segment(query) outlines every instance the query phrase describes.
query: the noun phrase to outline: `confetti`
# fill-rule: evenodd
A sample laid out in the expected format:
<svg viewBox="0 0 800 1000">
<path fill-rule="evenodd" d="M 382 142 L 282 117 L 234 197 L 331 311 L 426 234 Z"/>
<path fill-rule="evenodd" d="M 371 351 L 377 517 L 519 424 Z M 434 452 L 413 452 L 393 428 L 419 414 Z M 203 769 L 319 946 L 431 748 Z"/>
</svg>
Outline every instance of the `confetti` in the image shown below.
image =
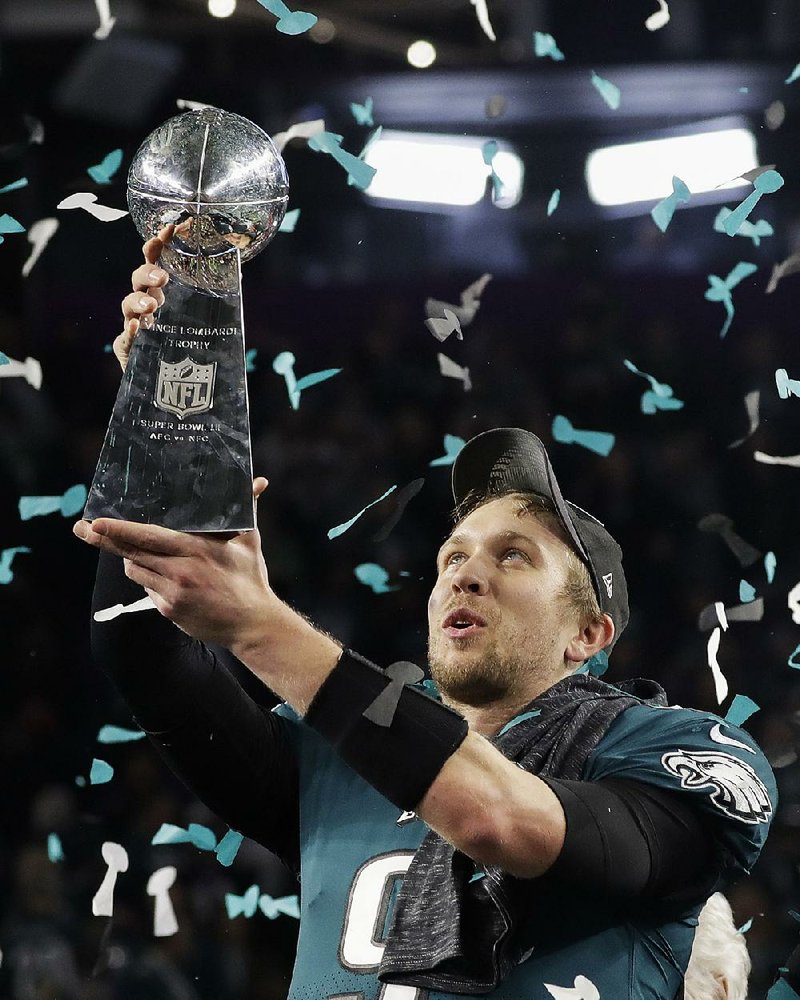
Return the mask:
<svg viewBox="0 0 800 1000">
<path fill-rule="evenodd" d="M 734 725 L 740 726 L 754 714 L 760 710 L 760 706 L 746 695 L 736 694 L 724 718 L 724 720 Z"/>
<path fill-rule="evenodd" d="M 753 179 L 754 191 L 743 200 L 738 207 L 731 212 L 722 223 L 723 229 L 729 236 L 736 235 L 742 223 L 750 213 L 764 194 L 774 193 L 784 185 L 784 179 L 778 171 L 768 168 Z"/>
<path fill-rule="evenodd" d="M 487 285 L 493 279 L 491 274 L 485 273 L 460 293 L 460 304 L 454 304 L 432 298 L 425 299 L 425 311 L 428 318 L 446 318 L 448 313 L 455 316 L 461 328 L 468 326 L 474 320 L 481 303 L 481 297 Z M 442 337 L 438 339 L 444 340 L 446 338 Z M 458 339 L 463 339 L 460 335 Z"/>
<path fill-rule="evenodd" d="M 220 840 L 215 850 L 215 853 L 220 864 L 226 867 L 231 866 L 244 839 L 243 835 L 233 830 L 229 830 Z"/>
<path fill-rule="evenodd" d="M 110 621 L 122 614 L 127 613 L 133 613 L 145 610 L 155 610 L 156 606 L 149 595 L 141 599 L 128 605 L 117 604 L 106 609 L 102 609 L 96 612 L 93 617 L 95 621 L 100 622 Z"/>
<path fill-rule="evenodd" d="M 64 860 L 64 856 L 62 844 L 60 838 L 57 833 L 49 833 L 47 841 L 47 850 L 49 860 L 53 863 L 57 863 Z"/>
<path fill-rule="evenodd" d="M 529 719 L 540 715 L 542 710 L 532 710 L 521 714 L 513 718 L 507 723 L 502 728 L 497 734 L 497 736 L 501 736 L 519 724 Z"/>
<path fill-rule="evenodd" d="M 615 444 L 615 435 L 605 432 L 576 429 L 566 417 L 561 415 L 555 415 L 552 426 L 552 435 L 556 441 L 567 444 L 576 443 L 604 457 L 608 456 Z"/>
<path fill-rule="evenodd" d="M 20 224 L 15 218 L 8 214 L 3 214 L 0 218 L 0 243 L 4 242 L 4 235 L 26 232 L 25 227 Z"/>
<path fill-rule="evenodd" d="M 728 315 L 720 333 L 720 337 L 724 338 L 728 331 L 735 312 L 732 299 L 732 290 L 745 278 L 758 270 L 757 265 L 747 262 L 738 262 L 724 280 L 715 275 L 708 275 L 710 288 L 703 295 L 709 301 L 722 302 Z"/>
<path fill-rule="evenodd" d="M 755 589 L 747 580 L 741 579 L 739 585 L 739 600 L 743 603 L 747 603 L 754 600 L 756 593 Z"/>
<path fill-rule="evenodd" d="M 246 365 L 246 373 L 252 373 L 255 369 L 255 361 L 257 353 L 257 348 L 251 348 L 246 351 L 245 359 Z"/>
<path fill-rule="evenodd" d="M 253 884 L 241 897 L 231 893 L 225 893 L 225 903 L 227 912 L 229 919 L 233 919 L 241 915 L 247 918 L 251 918 L 255 913 L 258 907 L 259 895 L 260 893 L 258 885 Z"/>
<path fill-rule="evenodd" d="M 107 762 L 101 759 L 93 758 L 89 779 L 90 784 L 95 785 L 108 783 L 112 780 L 114 773 L 113 767 Z"/>
<path fill-rule="evenodd" d="M 737 929 L 737 933 L 744 934 L 751 928 L 753 922 L 753 918 L 749 918 L 743 925 Z"/>
<path fill-rule="evenodd" d="M 113 916 L 113 895 L 118 874 L 128 871 L 129 860 L 128 855 L 124 847 L 118 843 L 107 841 L 102 844 L 101 854 L 108 867 L 106 874 L 92 901 L 92 913 L 96 916 Z"/>
<path fill-rule="evenodd" d="M 766 294 L 771 294 L 775 289 L 780 280 L 786 276 L 800 272 L 800 251 L 793 254 L 782 262 L 774 265 L 766 290 Z"/>
<path fill-rule="evenodd" d="M 574 673 L 579 674 L 588 674 L 593 676 L 600 677 L 607 672 L 609 664 L 608 655 L 604 650 L 600 650 L 581 665 Z"/>
<path fill-rule="evenodd" d="M 364 104 L 359 104 L 356 102 L 350 102 L 350 110 L 358 124 L 370 127 L 374 127 L 373 112 L 373 98 L 369 95 L 365 100 Z"/>
<path fill-rule="evenodd" d="M 553 36 L 549 33 L 533 31 L 533 49 L 536 57 L 548 57 L 555 61 L 563 61 L 565 58 L 564 53 L 559 49 Z"/>
<path fill-rule="evenodd" d="M 98 40 L 103 40 L 107 38 L 115 23 L 116 18 L 111 17 L 109 0 L 95 0 L 95 4 L 100 21 L 100 25 L 94 32 L 93 37 Z"/>
<path fill-rule="evenodd" d="M 755 247 L 760 246 L 761 239 L 769 236 L 774 235 L 774 230 L 770 223 L 763 219 L 752 223 L 745 219 L 739 227 L 735 235 L 751 238 Z M 722 207 L 716 217 L 713 226 L 715 232 L 725 232 L 724 224 L 730 215 L 732 210 L 726 207 Z"/>
<path fill-rule="evenodd" d="M 276 30 L 287 35 L 296 35 L 306 32 L 317 22 L 318 18 L 312 13 L 301 11 L 292 12 L 281 0 L 258 0 L 258 3 L 271 13 L 278 18 L 276 25 Z"/>
<path fill-rule="evenodd" d="M 100 163 L 87 168 L 87 172 L 94 181 L 99 184 L 110 184 L 113 176 L 119 168 L 122 162 L 123 152 L 121 148 L 118 148 L 106 155 Z"/>
<path fill-rule="evenodd" d="M 272 141 L 280 153 L 283 150 L 287 143 L 296 138 L 307 139 L 325 132 L 325 124 L 324 119 L 315 119 L 294 124 L 287 130 L 283 132 L 274 134 Z"/>
<path fill-rule="evenodd" d="M 7 355 L 0 351 L 0 365 L 6 365 L 10 364 L 10 360 Z"/>
<path fill-rule="evenodd" d="M 701 531 L 719 533 L 722 539 L 728 546 L 742 566 L 750 566 L 761 557 L 760 551 L 741 538 L 734 530 L 732 520 L 724 514 L 715 512 L 704 516 L 698 523 L 698 527 Z"/>
<path fill-rule="evenodd" d="M 8 193 L 25 187 L 28 185 L 28 178 L 23 176 L 17 180 L 8 184 L 3 187 L 0 187 L 0 194 Z"/>
<path fill-rule="evenodd" d="M 292 233 L 295 231 L 296 225 L 301 213 L 301 209 L 297 208 L 286 212 L 278 230 L 279 232 Z"/>
<path fill-rule="evenodd" d="M 490 167 L 490 177 L 492 184 L 495 197 L 499 197 L 502 192 L 502 182 L 493 165 L 493 161 L 498 151 L 498 144 L 496 140 L 489 140 L 482 145 L 482 155 L 485 164 Z"/>
<path fill-rule="evenodd" d="M 368 187 L 376 172 L 376 168 L 365 163 L 361 158 L 341 149 L 342 136 L 325 131 L 313 135 L 308 140 L 308 146 L 313 150 L 331 155 L 347 172 L 353 183 L 362 190 Z"/>
<path fill-rule="evenodd" d="M 0 584 L 9 584 L 13 579 L 13 573 L 11 567 L 13 560 L 17 554 L 29 554 L 32 550 L 28 547 L 13 547 L 0 551 Z"/>
<path fill-rule="evenodd" d="M 56 218 L 48 217 L 36 221 L 28 230 L 27 238 L 32 247 L 31 253 L 23 265 L 22 272 L 23 277 L 27 277 L 48 243 L 59 227 L 60 223 Z"/>
<path fill-rule="evenodd" d="M 181 99 L 177 99 L 176 102 L 177 107 L 182 110 L 194 110 L 213 109 L 215 106 L 205 103 L 191 100 Z M 273 136 L 273 143 L 275 141 Z"/>
<path fill-rule="evenodd" d="M 678 176 L 672 176 L 672 193 L 664 198 L 654 206 L 650 213 L 653 220 L 661 231 L 665 232 L 671 221 L 679 202 L 685 204 L 691 200 L 691 192 L 685 183 Z"/>
<path fill-rule="evenodd" d="M 790 379 L 785 369 L 777 369 L 775 372 L 775 378 L 778 394 L 781 399 L 787 399 L 791 395 L 796 397 L 800 397 L 800 380 Z"/>
<path fill-rule="evenodd" d="M 173 844 L 190 843 L 202 850 L 213 851 L 217 845 L 217 839 L 212 830 L 205 826 L 195 823 L 190 823 L 187 829 L 168 823 L 163 823 L 151 840 L 151 845 L 155 846 L 167 844 Z"/>
<path fill-rule="evenodd" d="M 776 568 L 776 555 L 771 551 L 766 553 L 764 560 L 764 565 L 768 583 L 772 583 L 773 581 Z"/>
<path fill-rule="evenodd" d="M 782 976 L 770 988 L 767 994 L 766 1000 L 800 1000 L 800 998 L 795 991 Z"/>
<path fill-rule="evenodd" d="M 463 336 L 460 324 L 457 316 L 450 309 L 444 308 L 444 318 L 429 317 L 425 320 L 425 324 L 434 337 L 442 343 L 449 336 L 455 332 L 458 339 L 463 340 Z"/>
<path fill-rule="evenodd" d="M 355 567 L 354 573 L 359 582 L 371 588 L 374 593 L 379 594 L 386 593 L 398 590 L 400 586 L 388 586 L 389 575 L 388 571 L 383 567 L 375 563 L 361 563 Z"/>
<path fill-rule="evenodd" d="M 613 111 L 619 108 L 621 100 L 621 92 L 619 88 L 609 81 L 601 77 L 592 69 L 591 82 L 603 98 L 606 103 Z"/>
<path fill-rule="evenodd" d="M 496 37 L 490 21 L 486 0 L 470 0 L 471 4 L 476 8 L 476 14 L 480 27 L 491 41 L 496 41 Z"/>
<path fill-rule="evenodd" d="M 713 631 L 707 645 L 707 659 L 714 680 L 716 696 L 718 704 L 722 703 L 728 693 L 728 683 L 721 671 L 718 661 L 717 656 L 719 650 L 721 638 L 721 630 L 718 626 Z"/>
<path fill-rule="evenodd" d="M 459 453 L 466 443 L 464 439 L 454 435 L 444 434 L 444 446 L 445 454 L 429 462 L 429 466 L 434 467 L 452 465 Z"/>
<path fill-rule="evenodd" d="M 784 80 L 785 84 L 790 84 L 796 81 L 800 76 L 800 63 L 798 63 L 791 72 L 789 76 Z"/>
<path fill-rule="evenodd" d="M 395 508 L 385 524 L 381 528 L 371 539 L 377 543 L 385 540 L 399 521 L 411 499 L 419 493 L 425 482 L 424 478 L 419 478 L 408 484 L 398 491 L 394 498 Z"/>
<path fill-rule="evenodd" d="M 289 916 L 299 920 L 300 916 L 298 895 L 294 895 L 274 898 L 267 894 L 264 894 L 260 897 L 258 905 L 264 915 L 269 919 L 274 919 L 281 914 Z"/>
<path fill-rule="evenodd" d="M 132 730 L 109 724 L 102 726 L 98 733 L 96 738 L 98 742 L 105 744 L 113 744 L 136 741 L 145 738 L 146 734 L 141 730 Z"/>
<path fill-rule="evenodd" d="M 645 22 L 645 26 L 649 31 L 653 32 L 662 28 L 670 21 L 670 13 L 666 0 L 657 0 L 660 9 L 649 15 Z"/>
<path fill-rule="evenodd" d="M 442 353 L 438 353 L 437 357 L 440 369 L 440 373 L 444 376 L 459 379 L 463 382 L 464 391 L 470 391 L 472 387 L 469 370 L 469 368 L 460 366 Z"/>
<path fill-rule="evenodd" d="M 419 683 L 424 677 L 424 672 L 414 663 L 407 661 L 398 661 L 386 667 L 385 674 L 391 679 L 391 683 L 380 692 L 362 713 L 366 719 L 381 727 L 387 728 L 391 725 L 405 685 Z"/>
<path fill-rule="evenodd" d="M 759 423 L 759 412 L 760 390 L 754 390 L 745 394 L 744 401 L 750 426 L 748 431 L 745 436 L 729 444 L 727 448 L 733 448 L 739 446 L 752 435 L 757 428 Z"/>
<path fill-rule="evenodd" d="M 544 986 L 555 1000 L 600 1000 L 600 994 L 593 982 L 583 975 L 579 975 L 574 978 L 574 987 L 561 987 L 551 984 L 544 983 Z"/>
<path fill-rule="evenodd" d="M 154 898 L 154 937 L 166 937 L 175 934 L 178 929 L 178 924 L 174 909 L 169 894 L 169 890 L 176 880 L 177 872 L 175 866 L 165 866 L 152 873 L 148 880 L 146 887 L 146 893 Z"/>
<path fill-rule="evenodd" d="M 548 201 L 546 212 L 548 217 L 552 216 L 559 204 L 560 200 L 560 189 L 556 188 L 552 193 Z"/>
<path fill-rule="evenodd" d="M 800 662 L 797 658 L 800 653 L 800 645 L 798 645 L 790 656 L 787 662 L 789 666 L 796 669 L 800 669 Z"/>
<path fill-rule="evenodd" d="M 658 382 L 653 376 L 639 370 L 637 366 L 626 358 L 623 363 L 631 371 L 648 380 L 651 386 L 651 390 L 645 392 L 641 398 L 640 405 L 642 412 L 646 414 L 654 414 L 658 409 L 665 410 L 677 410 L 684 406 L 683 402 L 673 398 L 673 390 L 671 386 Z"/>
<path fill-rule="evenodd" d="M 18 507 L 21 520 L 28 520 L 34 517 L 60 512 L 63 516 L 68 517 L 77 514 L 85 505 L 88 493 L 85 485 L 79 484 L 68 488 L 62 496 L 24 496 L 19 498 Z"/>
<path fill-rule="evenodd" d="M 5 377 L 16 377 L 21 376 L 25 378 L 27 382 L 37 390 L 41 388 L 42 380 L 42 371 L 40 363 L 35 359 L 31 357 L 27 357 L 24 362 L 20 362 L 3 355 L 5 360 L 0 367 L 0 378 Z"/>
<path fill-rule="evenodd" d="M 485 871 L 476 871 L 471 877 L 469 881 L 471 883 L 479 880 L 485 878 L 486 874 Z"/>
<path fill-rule="evenodd" d="M 398 487 L 394 484 L 378 498 L 368 504 L 349 520 L 328 530 L 327 535 L 329 540 L 338 537 L 349 529 L 368 509 L 381 501 Z"/>
<path fill-rule="evenodd" d="M 78 192 L 62 200 L 56 207 L 64 210 L 83 209 L 102 222 L 112 222 L 128 215 L 127 211 L 117 209 L 97 203 L 97 196 L 89 192 Z"/>
<path fill-rule="evenodd" d="M 789 591 L 787 598 L 787 606 L 792 613 L 792 619 L 795 624 L 800 624 L 800 581 Z"/>
<path fill-rule="evenodd" d="M 285 351 L 279 353 L 273 361 L 272 366 L 275 372 L 284 376 L 291 405 L 296 411 L 299 407 L 301 392 L 305 389 L 317 384 L 332 377 L 341 372 L 341 368 L 328 369 L 309 374 L 298 380 L 295 376 L 293 369 L 296 360 L 293 352 Z"/>
<path fill-rule="evenodd" d="M 775 456 L 759 451 L 755 451 L 753 456 L 756 461 L 766 464 L 775 465 L 783 465 L 793 467 L 800 467 L 800 454 L 792 456 Z"/>
<path fill-rule="evenodd" d="M 763 598 L 758 598 L 752 601 L 732 607 L 725 608 L 718 602 L 703 608 L 698 617 L 698 630 L 703 631 L 709 631 L 719 620 L 727 629 L 728 620 L 742 622 L 753 622 L 762 620 L 764 613 L 764 603 Z"/>
</svg>

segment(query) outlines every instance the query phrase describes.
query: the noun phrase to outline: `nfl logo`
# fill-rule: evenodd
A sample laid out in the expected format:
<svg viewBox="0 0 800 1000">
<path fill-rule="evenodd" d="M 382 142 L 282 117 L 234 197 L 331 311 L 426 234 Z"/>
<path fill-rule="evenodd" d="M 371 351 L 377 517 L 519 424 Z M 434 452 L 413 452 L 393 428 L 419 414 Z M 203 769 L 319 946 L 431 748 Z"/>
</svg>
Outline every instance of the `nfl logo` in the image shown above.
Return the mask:
<svg viewBox="0 0 800 1000">
<path fill-rule="evenodd" d="M 216 362 L 206 365 L 197 364 L 187 356 L 184 360 L 173 364 L 160 361 L 155 398 L 155 403 L 158 408 L 172 413 L 182 420 L 187 416 L 211 410 L 213 403 L 213 393 L 216 369 Z"/>
</svg>

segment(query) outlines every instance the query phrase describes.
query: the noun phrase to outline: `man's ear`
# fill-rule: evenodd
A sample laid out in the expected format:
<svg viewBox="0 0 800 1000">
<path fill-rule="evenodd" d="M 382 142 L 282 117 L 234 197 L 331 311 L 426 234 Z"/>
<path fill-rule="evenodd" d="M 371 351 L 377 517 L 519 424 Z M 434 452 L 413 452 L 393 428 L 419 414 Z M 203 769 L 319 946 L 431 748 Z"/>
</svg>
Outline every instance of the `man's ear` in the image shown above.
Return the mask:
<svg viewBox="0 0 800 1000">
<path fill-rule="evenodd" d="M 612 620 L 609 615 L 604 613 L 601 620 L 590 623 L 582 628 L 570 640 L 565 651 L 565 659 L 569 662 L 581 663 L 589 659 L 612 642 L 615 634 L 615 628 Z"/>
</svg>

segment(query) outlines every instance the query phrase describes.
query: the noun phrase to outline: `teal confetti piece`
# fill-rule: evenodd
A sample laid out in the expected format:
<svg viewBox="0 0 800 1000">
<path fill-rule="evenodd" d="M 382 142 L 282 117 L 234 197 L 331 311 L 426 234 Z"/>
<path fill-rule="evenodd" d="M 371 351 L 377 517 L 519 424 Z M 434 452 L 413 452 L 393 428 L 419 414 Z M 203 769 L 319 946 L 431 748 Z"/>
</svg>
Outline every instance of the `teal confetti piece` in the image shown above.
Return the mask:
<svg viewBox="0 0 800 1000">
<path fill-rule="evenodd" d="M 60 862 L 64 860 L 63 847 L 59 836 L 55 833 L 49 833 L 47 841 L 47 850 L 49 860 L 54 863 Z"/>
<path fill-rule="evenodd" d="M 269 919 L 275 919 L 281 914 L 300 920 L 299 900 L 297 895 L 274 898 L 265 893 L 260 898 L 258 905 L 264 915 Z"/>
<path fill-rule="evenodd" d="M 499 737 L 526 720 L 537 716 L 541 714 L 541 710 L 534 710 L 520 714 L 513 718 L 497 733 Z"/>
<path fill-rule="evenodd" d="M 767 1000 L 800 1000 L 798 995 L 786 981 L 784 978 L 780 978 L 769 990 L 767 996 Z"/>
<path fill-rule="evenodd" d="M 107 353 L 112 353 L 113 351 L 113 345 L 109 343 L 109 344 L 104 345 L 104 352 Z"/>
<path fill-rule="evenodd" d="M 485 871 L 477 871 L 470 877 L 470 883 L 480 880 L 486 877 Z"/>
<path fill-rule="evenodd" d="M 754 273 L 759 268 L 755 264 L 739 261 L 724 280 L 715 275 L 708 275 L 709 287 L 704 294 L 707 301 L 721 302 L 725 308 L 727 317 L 720 332 L 720 337 L 724 338 L 730 327 L 735 312 L 732 297 L 732 290 L 746 277 Z"/>
<path fill-rule="evenodd" d="M 97 741 L 104 744 L 112 744 L 136 741 L 145 738 L 145 732 L 141 730 L 132 730 L 108 724 L 101 727 L 97 736 Z"/>
<path fill-rule="evenodd" d="M 739 92 L 745 94 L 749 93 L 749 87 L 745 86 L 743 86 L 738 88 Z"/>
<path fill-rule="evenodd" d="M 245 358 L 246 362 L 246 373 L 252 373 L 255 369 L 255 360 L 257 353 L 257 349 L 255 348 L 247 349 Z"/>
<path fill-rule="evenodd" d="M 434 467 L 452 465 L 459 453 L 466 443 L 464 439 L 456 435 L 444 434 L 444 446 L 445 454 L 429 462 L 429 466 Z"/>
<path fill-rule="evenodd" d="M 242 842 L 244 838 L 242 834 L 233 830 L 229 830 L 220 840 L 215 850 L 215 853 L 220 864 L 226 867 L 230 867 L 235 859 Z"/>
<path fill-rule="evenodd" d="M 621 91 L 615 84 L 601 77 L 592 69 L 591 81 L 606 103 L 612 110 L 617 110 L 621 102 Z"/>
<path fill-rule="evenodd" d="M 31 549 L 28 547 L 14 547 L 0 551 L 0 585 L 4 584 L 8 584 L 13 580 L 12 563 L 17 554 L 30 553 Z"/>
<path fill-rule="evenodd" d="M 498 150 L 498 144 L 496 140 L 489 140 L 482 145 L 482 156 L 485 164 L 490 166 Z"/>
<path fill-rule="evenodd" d="M 737 933 L 742 934 L 747 933 L 751 927 L 753 923 L 753 918 L 748 919 L 741 927 L 737 928 Z"/>
<path fill-rule="evenodd" d="M 258 906 L 259 894 L 259 889 L 258 885 L 253 885 L 241 896 L 231 893 L 225 893 L 225 903 L 229 919 L 233 919 L 241 915 L 247 918 L 251 918 L 255 913 Z"/>
<path fill-rule="evenodd" d="M 295 230 L 297 222 L 300 216 L 301 211 L 299 208 L 295 208 L 286 212 L 278 230 L 279 232 L 288 233 L 293 233 Z"/>
<path fill-rule="evenodd" d="M 326 533 L 329 540 L 338 537 L 345 532 L 364 514 L 366 510 L 378 503 L 391 493 L 397 488 L 397 483 L 388 489 L 382 496 L 367 505 L 348 521 L 332 528 Z"/>
<path fill-rule="evenodd" d="M 791 909 L 787 912 L 794 920 L 800 923 L 800 913 Z"/>
<path fill-rule="evenodd" d="M 650 382 L 651 388 L 642 395 L 640 402 L 641 411 L 645 414 L 652 414 L 659 410 L 677 410 L 684 406 L 684 402 L 673 398 L 673 388 L 667 384 L 660 383 L 652 376 L 638 369 L 636 365 L 628 359 L 624 359 L 623 363 L 632 372 L 644 378 Z"/>
<path fill-rule="evenodd" d="M 768 583 L 772 583 L 773 581 L 776 568 L 776 557 L 773 551 L 766 552 L 764 559 L 764 565 Z"/>
<path fill-rule="evenodd" d="M 84 485 L 77 485 L 69 488 L 62 496 L 24 496 L 19 499 L 18 507 L 21 520 L 27 520 L 33 517 L 59 512 L 66 517 L 72 516 L 82 510 L 86 502 L 88 491 Z"/>
<path fill-rule="evenodd" d="M 356 121 L 359 125 L 371 127 L 374 127 L 373 112 L 373 98 L 369 95 L 365 100 L 363 105 L 356 102 L 350 102 L 350 109 Z"/>
<path fill-rule="evenodd" d="M 388 571 L 383 567 L 375 563 L 362 563 L 355 567 L 354 574 L 359 581 L 372 589 L 374 593 L 378 594 L 391 592 L 400 589 L 399 586 L 388 586 L 389 575 Z"/>
<path fill-rule="evenodd" d="M 28 185 L 28 178 L 24 176 L 17 180 L 6 185 L 0 189 L 0 194 L 8 193 L 25 187 Z"/>
<path fill-rule="evenodd" d="M 314 26 L 318 19 L 314 14 L 302 11 L 292 12 L 282 0 L 258 0 L 259 4 L 278 18 L 275 29 L 286 35 L 296 35 L 304 33 Z"/>
<path fill-rule="evenodd" d="M 800 669 L 800 661 L 797 660 L 798 654 L 800 654 L 800 645 L 798 645 L 790 656 L 787 662 L 789 666 L 796 669 Z"/>
<path fill-rule="evenodd" d="M 213 832 L 206 826 L 195 823 L 190 823 L 187 829 L 182 828 L 173 824 L 163 823 L 150 843 L 155 846 L 159 845 L 189 843 L 202 850 L 213 851 L 217 845 L 217 839 Z"/>
<path fill-rule="evenodd" d="M 567 444 L 576 443 L 604 457 L 608 456 L 615 443 L 615 435 L 605 432 L 576 429 L 564 415 L 555 415 L 552 426 L 552 435 L 556 441 Z"/>
<path fill-rule="evenodd" d="M 755 599 L 756 592 L 755 588 L 747 581 L 741 578 L 739 585 L 739 599 L 741 603 L 747 603 Z"/>
<path fill-rule="evenodd" d="M 791 72 L 789 76 L 784 80 L 785 84 L 790 84 L 796 81 L 800 76 L 800 63 L 798 63 Z"/>
<path fill-rule="evenodd" d="M 82 776 L 77 776 L 75 779 L 75 784 L 79 787 L 85 787 L 86 783 L 86 778 Z"/>
<path fill-rule="evenodd" d="M 748 220 L 743 221 L 734 235 L 751 238 L 754 246 L 759 247 L 762 238 L 774 235 L 774 230 L 770 223 L 765 220 L 761 219 L 753 223 Z M 715 218 L 713 226 L 715 232 L 725 233 L 724 224 L 733 211 L 723 205 Z"/>
<path fill-rule="evenodd" d="M 303 390 L 333 377 L 342 371 L 342 368 L 331 368 L 306 375 L 296 381 L 296 390 L 301 393 Z"/>
<path fill-rule="evenodd" d="M 746 695 L 737 694 L 734 698 L 725 716 L 725 721 L 737 726 L 741 726 L 747 719 L 760 710 L 760 706 Z"/>
<path fill-rule="evenodd" d="M 754 191 L 743 200 L 723 221 L 723 230 L 730 236 L 736 235 L 742 224 L 763 195 L 774 193 L 784 185 L 784 179 L 778 171 L 769 168 L 755 177 L 753 181 Z"/>
<path fill-rule="evenodd" d="M 556 188 L 552 193 L 549 199 L 546 212 L 547 216 L 552 216 L 559 204 L 560 200 L 560 189 Z"/>
<path fill-rule="evenodd" d="M 89 779 L 91 785 L 95 785 L 108 783 L 112 780 L 114 773 L 114 768 L 108 763 L 100 759 L 94 758 L 92 762 Z"/>
<path fill-rule="evenodd" d="M 588 673 L 594 676 L 599 677 L 603 675 L 608 670 L 609 664 L 609 660 L 608 655 L 605 649 L 601 649 L 585 662 Z"/>
<path fill-rule="evenodd" d="M 10 364 L 10 360 L 7 355 L 0 351 L 0 365 L 5 365 Z"/>
<path fill-rule="evenodd" d="M 314 135 L 308 139 L 308 147 L 313 150 L 331 155 L 347 172 L 353 183 L 362 190 L 369 186 L 376 172 L 376 168 L 368 165 L 360 158 L 340 148 L 343 136 L 325 131 Z"/>
<path fill-rule="evenodd" d="M 563 53 L 558 47 L 554 38 L 551 34 L 543 32 L 533 31 L 533 49 L 536 57 L 548 57 L 555 61 L 562 61 L 566 58 Z"/>
<path fill-rule="evenodd" d="M 0 235 L 0 243 L 4 242 L 4 235 L 25 232 L 26 230 L 15 218 L 8 214 L 3 214 L 0 218 Z"/>
<path fill-rule="evenodd" d="M 655 223 L 662 232 L 666 231 L 679 203 L 688 203 L 691 198 L 691 193 L 686 184 L 678 176 L 673 176 L 672 181 L 673 190 L 671 194 L 667 196 L 655 205 L 650 213 Z"/>
<path fill-rule="evenodd" d="M 122 163 L 123 153 L 122 149 L 115 149 L 104 157 L 100 163 L 87 168 L 87 172 L 94 181 L 99 184 L 110 184 L 113 176 L 117 171 Z"/>
</svg>

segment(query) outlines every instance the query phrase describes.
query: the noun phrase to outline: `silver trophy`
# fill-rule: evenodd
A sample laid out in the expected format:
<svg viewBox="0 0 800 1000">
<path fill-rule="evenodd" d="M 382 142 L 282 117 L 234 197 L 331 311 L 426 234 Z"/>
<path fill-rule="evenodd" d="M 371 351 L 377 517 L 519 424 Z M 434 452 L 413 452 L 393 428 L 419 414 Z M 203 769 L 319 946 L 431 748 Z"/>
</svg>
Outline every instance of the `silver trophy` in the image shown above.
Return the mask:
<svg viewBox="0 0 800 1000">
<path fill-rule="evenodd" d="M 151 330 L 139 329 L 118 394 L 84 513 L 86 519 L 107 516 L 198 532 L 253 529 L 252 475 L 241 285 L 241 264 L 259 252 L 277 232 L 288 203 L 288 178 L 283 160 L 267 134 L 245 118 L 212 107 L 177 115 L 151 133 L 134 156 L 128 176 L 128 203 L 133 220 L 143 238 L 152 238 L 168 223 L 175 223 L 175 232 L 159 261 L 171 276 Z"/>
</svg>

